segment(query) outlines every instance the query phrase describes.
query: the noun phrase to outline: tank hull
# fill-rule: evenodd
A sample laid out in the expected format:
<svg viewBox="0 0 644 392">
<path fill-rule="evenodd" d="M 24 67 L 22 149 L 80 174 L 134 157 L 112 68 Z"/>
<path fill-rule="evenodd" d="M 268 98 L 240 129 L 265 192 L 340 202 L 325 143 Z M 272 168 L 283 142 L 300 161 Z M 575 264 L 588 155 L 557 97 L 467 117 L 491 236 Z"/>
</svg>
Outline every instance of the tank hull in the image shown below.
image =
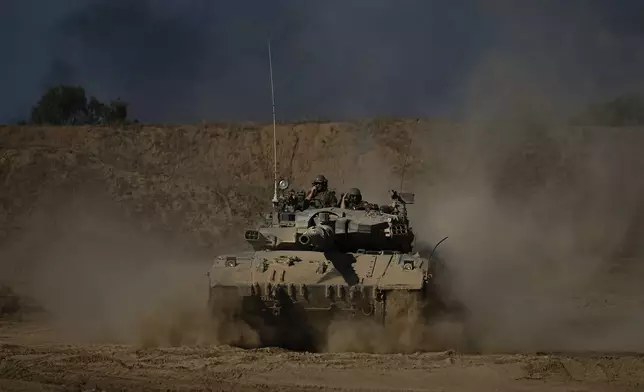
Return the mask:
<svg viewBox="0 0 644 392">
<path fill-rule="evenodd" d="M 210 307 L 215 317 L 222 317 L 222 308 L 229 319 L 240 319 L 259 332 L 262 345 L 279 345 L 287 348 L 313 350 L 319 345 L 330 322 L 339 318 L 366 318 L 385 325 L 402 312 L 414 311 L 427 319 L 446 310 L 435 292 L 432 268 L 428 260 L 417 255 L 394 252 L 358 252 L 352 253 L 305 251 L 257 251 L 248 253 L 218 256 L 209 272 L 210 296 Z M 400 306 L 401 302 L 405 303 L 403 310 Z"/>
</svg>

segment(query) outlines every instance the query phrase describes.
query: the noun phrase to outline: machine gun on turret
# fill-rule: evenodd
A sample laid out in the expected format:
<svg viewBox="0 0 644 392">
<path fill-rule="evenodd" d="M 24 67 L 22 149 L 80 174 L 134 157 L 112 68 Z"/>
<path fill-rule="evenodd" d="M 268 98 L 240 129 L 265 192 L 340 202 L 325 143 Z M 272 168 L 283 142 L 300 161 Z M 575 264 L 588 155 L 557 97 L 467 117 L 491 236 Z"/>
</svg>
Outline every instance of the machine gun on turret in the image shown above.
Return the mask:
<svg viewBox="0 0 644 392">
<path fill-rule="evenodd" d="M 391 204 L 385 206 L 381 206 L 380 210 L 387 213 L 395 214 L 407 220 L 407 205 L 414 203 L 415 196 L 413 193 L 405 192 L 398 192 L 394 190 L 390 190 Z"/>
</svg>

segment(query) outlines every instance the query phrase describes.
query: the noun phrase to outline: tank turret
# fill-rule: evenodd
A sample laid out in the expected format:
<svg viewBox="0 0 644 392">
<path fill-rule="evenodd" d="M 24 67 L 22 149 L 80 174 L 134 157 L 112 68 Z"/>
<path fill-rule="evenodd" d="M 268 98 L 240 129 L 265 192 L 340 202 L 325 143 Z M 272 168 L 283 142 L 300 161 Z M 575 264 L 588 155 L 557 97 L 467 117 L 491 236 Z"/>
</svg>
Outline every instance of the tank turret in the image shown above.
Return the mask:
<svg viewBox="0 0 644 392">
<path fill-rule="evenodd" d="M 414 235 L 407 216 L 406 205 L 414 203 L 414 195 L 410 193 L 399 193 L 391 190 L 391 204 L 362 210 L 346 209 L 334 207 L 301 210 L 294 192 L 280 195 L 274 211 L 266 216 L 265 220 L 258 228 L 246 230 L 243 238 L 256 250 L 295 250 L 338 251 L 349 252 L 361 250 L 370 251 L 388 251 L 411 252 Z M 280 181 L 280 189 L 285 190 L 289 183 Z"/>
</svg>

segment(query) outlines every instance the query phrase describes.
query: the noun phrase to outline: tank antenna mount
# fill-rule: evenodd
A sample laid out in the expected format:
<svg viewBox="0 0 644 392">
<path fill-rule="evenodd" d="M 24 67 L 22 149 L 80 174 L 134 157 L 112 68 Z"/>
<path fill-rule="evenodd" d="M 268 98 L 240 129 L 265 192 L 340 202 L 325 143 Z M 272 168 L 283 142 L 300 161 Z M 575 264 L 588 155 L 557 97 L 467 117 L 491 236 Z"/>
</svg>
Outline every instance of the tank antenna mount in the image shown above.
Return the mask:
<svg viewBox="0 0 644 392">
<path fill-rule="evenodd" d="M 274 193 L 273 197 L 272 202 L 275 206 L 278 202 L 278 198 L 277 191 L 278 187 L 277 168 L 277 154 L 276 131 L 276 118 L 275 109 L 274 86 L 273 80 L 272 59 L 270 36 L 267 40 L 268 53 L 269 61 L 270 81 L 271 89 L 272 113 L 273 129 L 273 134 L 274 176 Z"/>
</svg>

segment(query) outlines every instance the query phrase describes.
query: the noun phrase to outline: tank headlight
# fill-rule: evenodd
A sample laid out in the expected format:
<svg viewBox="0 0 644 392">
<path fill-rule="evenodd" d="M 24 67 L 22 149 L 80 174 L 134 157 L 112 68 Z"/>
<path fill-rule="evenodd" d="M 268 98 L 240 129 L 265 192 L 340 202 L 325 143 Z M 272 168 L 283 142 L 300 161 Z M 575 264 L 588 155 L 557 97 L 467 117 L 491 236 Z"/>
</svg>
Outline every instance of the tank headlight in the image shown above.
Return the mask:
<svg viewBox="0 0 644 392">
<path fill-rule="evenodd" d="M 289 183 L 288 179 L 283 179 L 279 181 L 278 186 L 280 190 L 285 190 L 289 187 L 290 183 Z"/>
<path fill-rule="evenodd" d="M 412 270 L 414 269 L 414 265 L 413 260 L 405 260 L 403 264 L 403 269 L 406 270 Z"/>
<path fill-rule="evenodd" d="M 235 267 L 237 264 L 236 258 L 227 258 L 225 263 L 226 267 Z"/>
</svg>

